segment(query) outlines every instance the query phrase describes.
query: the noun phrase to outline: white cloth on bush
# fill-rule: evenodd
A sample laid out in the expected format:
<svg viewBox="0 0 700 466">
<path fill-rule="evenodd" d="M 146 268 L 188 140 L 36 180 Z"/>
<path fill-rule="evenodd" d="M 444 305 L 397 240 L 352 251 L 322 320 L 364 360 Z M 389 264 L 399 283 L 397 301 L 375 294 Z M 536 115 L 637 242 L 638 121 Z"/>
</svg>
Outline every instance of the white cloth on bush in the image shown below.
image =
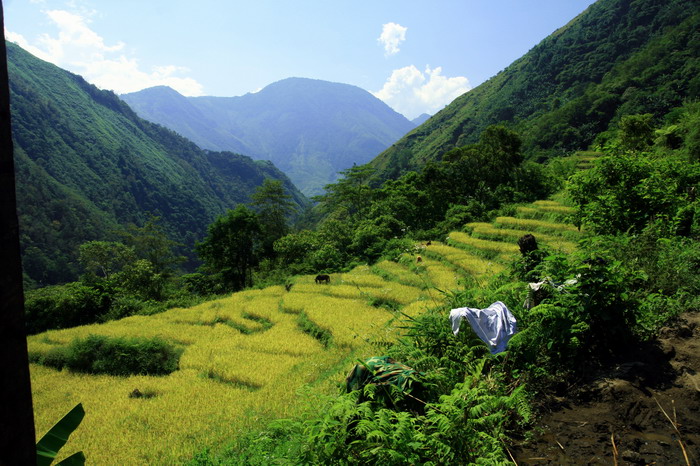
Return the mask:
<svg viewBox="0 0 700 466">
<path fill-rule="evenodd" d="M 517 323 L 515 318 L 503 302 L 497 301 L 485 309 L 467 308 L 468 307 L 452 309 L 450 313 L 450 317 L 453 333 L 457 336 L 462 319 L 466 318 L 473 330 L 479 338 L 487 344 L 492 354 L 496 354 L 505 350 L 509 339 L 517 332 Z"/>
<path fill-rule="evenodd" d="M 578 279 L 571 279 L 567 280 L 563 283 L 556 283 L 546 276 L 541 282 L 532 282 L 528 284 L 529 286 L 528 295 L 523 305 L 524 308 L 528 310 L 532 309 L 536 304 L 533 295 L 533 293 L 538 291 L 545 286 L 551 287 L 551 289 L 561 292 L 566 292 L 566 288 L 578 283 Z"/>
</svg>

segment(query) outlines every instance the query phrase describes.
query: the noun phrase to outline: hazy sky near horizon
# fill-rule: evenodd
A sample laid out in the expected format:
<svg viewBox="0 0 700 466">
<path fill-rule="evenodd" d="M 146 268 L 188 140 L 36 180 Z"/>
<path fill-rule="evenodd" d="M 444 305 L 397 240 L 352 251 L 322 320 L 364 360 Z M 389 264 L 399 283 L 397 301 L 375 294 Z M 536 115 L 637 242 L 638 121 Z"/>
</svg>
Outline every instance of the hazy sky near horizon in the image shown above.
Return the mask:
<svg viewBox="0 0 700 466">
<path fill-rule="evenodd" d="M 81 76 L 101 88 L 125 94 L 157 85 L 167 85 L 187 96 L 236 96 L 255 91 L 287 77 L 305 77 L 355 85 L 372 93 L 411 120 L 422 113 L 434 114 L 458 96 L 495 75 L 550 34 L 587 8 L 594 0 L 360 0 L 355 2 L 334 0 L 197 0 L 3 0 L 6 39 L 15 42 L 35 55 Z"/>
</svg>

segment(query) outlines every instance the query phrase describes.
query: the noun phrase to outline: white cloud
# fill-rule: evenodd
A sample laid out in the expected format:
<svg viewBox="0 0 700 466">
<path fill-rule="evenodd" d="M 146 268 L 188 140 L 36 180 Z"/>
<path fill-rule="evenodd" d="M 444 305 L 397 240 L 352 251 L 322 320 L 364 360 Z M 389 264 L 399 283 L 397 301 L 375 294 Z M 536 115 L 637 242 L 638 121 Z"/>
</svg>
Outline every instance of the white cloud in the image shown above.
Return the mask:
<svg viewBox="0 0 700 466">
<path fill-rule="evenodd" d="M 7 40 L 18 45 L 35 56 L 43 60 L 47 61 L 51 61 L 51 57 L 46 53 L 42 50 L 32 45 L 20 34 L 9 31 L 5 28 L 4 32 L 6 40 Z"/>
<path fill-rule="evenodd" d="M 154 67 L 149 71 L 142 70 L 136 59 L 128 57 L 124 52 L 125 45 L 122 41 L 112 45 L 106 44 L 104 39 L 89 27 L 89 15 L 80 15 L 63 10 L 49 10 L 44 12 L 59 30 L 57 35 L 42 34 L 33 45 L 21 35 L 6 31 L 6 37 L 36 56 L 82 76 L 88 81 L 103 89 L 109 89 L 119 93 L 127 93 L 158 85 L 168 85 L 187 97 L 203 95 L 203 87 L 194 79 L 180 76 L 188 72 L 186 68 L 170 65 Z"/>
<path fill-rule="evenodd" d="M 395 23 L 391 22 L 383 25 L 382 33 L 378 39 L 378 42 L 383 45 L 386 56 L 393 55 L 399 52 L 399 45 L 406 40 L 406 34 L 407 28 Z"/>
<path fill-rule="evenodd" d="M 398 112 L 412 119 L 423 113 L 434 114 L 457 97 L 471 89 L 468 79 L 464 77 L 449 77 L 443 76 L 441 66 L 431 69 L 428 65 L 423 73 L 413 65 L 394 70 L 381 90 L 372 93 Z"/>
</svg>

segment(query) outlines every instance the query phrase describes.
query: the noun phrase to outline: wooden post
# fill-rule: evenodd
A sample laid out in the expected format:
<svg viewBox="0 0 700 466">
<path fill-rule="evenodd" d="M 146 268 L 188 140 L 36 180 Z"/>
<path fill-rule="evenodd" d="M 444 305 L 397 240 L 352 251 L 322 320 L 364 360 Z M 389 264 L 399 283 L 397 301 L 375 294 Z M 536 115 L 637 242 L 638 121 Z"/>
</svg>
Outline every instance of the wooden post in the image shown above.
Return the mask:
<svg viewBox="0 0 700 466">
<path fill-rule="evenodd" d="M 10 112 L 9 83 L 7 65 L 7 52 L 4 36 L 0 48 L 0 465 L 23 465 L 36 464 L 35 434 L 24 317 L 24 302 L 17 212 L 16 208 L 15 179 Z M 2 4 L 0 0 L 0 28 L 4 29 L 4 20 Z"/>
</svg>

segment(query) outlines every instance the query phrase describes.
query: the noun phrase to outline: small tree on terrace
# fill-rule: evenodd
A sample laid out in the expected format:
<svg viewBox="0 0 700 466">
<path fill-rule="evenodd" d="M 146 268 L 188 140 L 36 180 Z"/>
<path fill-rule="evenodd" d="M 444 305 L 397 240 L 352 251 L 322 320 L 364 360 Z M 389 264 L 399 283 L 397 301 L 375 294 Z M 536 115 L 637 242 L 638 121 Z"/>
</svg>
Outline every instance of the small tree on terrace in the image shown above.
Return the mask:
<svg viewBox="0 0 700 466">
<path fill-rule="evenodd" d="M 203 241 L 196 244 L 195 249 L 197 253 L 204 262 L 207 269 L 214 273 L 220 274 L 223 283 L 226 288 L 232 290 L 238 290 L 252 284 L 252 270 L 259 262 L 261 242 L 261 226 L 257 215 L 243 204 L 219 217 L 209 226 L 207 236 Z"/>
<path fill-rule="evenodd" d="M 119 272 L 125 265 L 133 263 L 136 259 L 136 255 L 133 248 L 125 245 L 119 242 L 101 241 L 89 241 L 81 245 L 79 251 L 79 261 L 87 273 L 98 277 L 107 279 L 115 273 Z"/>
<path fill-rule="evenodd" d="M 260 224 L 262 236 L 262 242 L 263 256 L 268 257 L 273 256 L 274 252 L 273 246 L 275 241 L 289 233 L 289 228 L 287 222 L 287 217 L 295 211 L 294 204 L 291 200 L 291 196 L 285 191 L 281 181 L 267 178 L 260 187 L 258 187 L 252 197 L 252 206 L 256 208 Z"/>
<path fill-rule="evenodd" d="M 343 215 L 348 216 L 354 219 L 363 218 L 372 204 L 373 198 L 373 191 L 369 184 L 369 180 L 374 172 L 374 169 L 368 165 L 359 166 L 353 165 L 354 166 L 340 172 L 343 176 L 337 182 L 325 186 L 326 193 L 322 195 L 314 197 L 315 201 L 322 202 L 326 211 L 343 212 Z"/>
</svg>

